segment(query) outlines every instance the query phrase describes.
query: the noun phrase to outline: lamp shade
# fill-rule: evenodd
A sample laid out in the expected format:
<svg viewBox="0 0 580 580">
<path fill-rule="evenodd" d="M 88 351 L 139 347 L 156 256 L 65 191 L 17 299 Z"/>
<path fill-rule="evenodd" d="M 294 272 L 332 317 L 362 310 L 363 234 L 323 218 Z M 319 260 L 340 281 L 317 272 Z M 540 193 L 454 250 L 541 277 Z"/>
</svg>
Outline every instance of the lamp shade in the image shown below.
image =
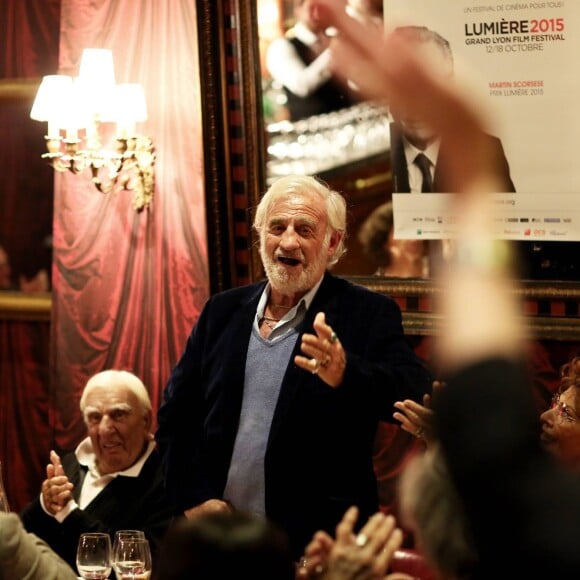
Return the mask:
<svg viewBox="0 0 580 580">
<path fill-rule="evenodd" d="M 116 86 L 115 97 L 115 113 L 117 124 L 117 136 L 125 138 L 135 136 L 135 123 L 147 120 L 147 109 L 143 87 L 139 84 L 135 83 L 123 83 Z"/>
<path fill-rule="evenodd" d="M 115 77 L 112 51 L 107 49 L 84 49 L 82 54 L 78 77 L 76 78 L 78 100 L 82 104 L 83 114 L 89 117 L 96 118 L 102 121 L 113 121 L 112 104 L 114 99 L 115 85 Z"/>
<path fill-rule="evenodd" d="M 60 120 L 68 102 L 72 91 L 72 77 L 64 75 L 50 75 L 44 76 L 38 90 L 29 116 L 34 120 L 41 121 L 46 121 L 58 119 Z"/>
<path fill-rule="evenodd" d="M 48 137 L 54 138 L 58 136 L 59 128 L 66 126 L 66 120 L 67 110 L 72 98 L 73 85 L 73 81 L 72 77 L 64 75 L 48 75 L 43 78 L 38 90 L 29 116 L 34 120 L 48 122 Z"/>
<path fill-rule="evenodd" d="M 115 86 L 115 77 L 112 51 L 107 49 L 97 49 L 91 48 L 83 50 L 79 71 L 79 77 L 83 82 L 87 82 L 102 86 Z"/>
</svg>

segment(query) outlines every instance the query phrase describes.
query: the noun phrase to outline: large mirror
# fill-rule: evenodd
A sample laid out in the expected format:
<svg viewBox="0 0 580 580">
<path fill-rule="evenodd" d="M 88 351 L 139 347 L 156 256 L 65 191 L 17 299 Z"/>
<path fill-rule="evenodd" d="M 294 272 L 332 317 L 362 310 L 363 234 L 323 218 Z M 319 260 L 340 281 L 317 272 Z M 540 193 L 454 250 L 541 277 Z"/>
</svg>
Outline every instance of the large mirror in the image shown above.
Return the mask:
<svg viewBox="0 0 580 580">
<path fill-rule="evenodd" d="M 30 108 L 40 79 L 26 79 L 0 79 L 0 123 L 5 140 L 12 145 L 3 149 L 0 158 L 0 173 L 2 177 L 2 187 L 0 191 L 0 213 L 2 217 L 0 225 L 0 314 L 3 318 L 18 319 L 48 319 L 50 303 L 50 280 L 52 245 L 52 198 L 53 178 L 52 171 L 40 157 L 44 150 L 43 128 L 29 118 Z"/>
<path fill-rule="evenodd" d="M 355 90 L 334 83 L 329 71 L 328 31 L 321 26 L 309 0 L 255 0 L 257 8 L 257 23 L 266 154 L 266 175 L 268 182 L 281 175 L 292 173 L 316 174 L 346 195 L 349 205 L 349 251 L 344 260 L 337 265 L 336 272 L 349 275 L 428 276 L 436 243 L 397 244 L 395 251 L 414 252 L 415 265 L 407 272 L 401 272 L 401 268 L 385 267 L 385 252 L 378 245 L 387 223 L 392 224 L 392 213 L 387 205 L 394 190 L 391 172 L 390 123 L 391 119 L 386 108 L 358 99 Z M 577 280 L 579 271 L 576 258 L 580 244 L 568 242 L 549 242 L 536 241 L 513 243 L 522 265 L 522 277 L 537 280 Z M 347 11 L 354 17 L 383 28 L 383 0 L 343 0 Z M 425 255 L 421 265 L 420 252 Z"/>
<path fill-rule="evenodd" d="M 292 173 L 316 175 L 345 194 L 349 205 L 349 251 L 336 267 L 336 272 L 354 275 L 372 275 L 377 269 L 374 256 L 357 234 L 365 220 L 376 208 L 389 201 L 391 189 L 389 121 L 388 110 L 381 104 L 361 98 L 355 86 L 345 85 L 333 77 L 330 67 L 330 47 L 332 32 L 323 26 L 309 0 L 256 0 L 257 4 L 260 69 L 266 156 L 267 185 L 280 176 Z M 383 0 L 347 0 L 346 5 L 352 15 L 378 27 L 383 28 Z"/>
<path fill-rule="evenodd" d="M 247 23 L 253 26 L 259 49 L 259 75 L 256 109 L 264 124 L 265 166 L 261 168 L 266 183 L 282 171 L 314 172 L 346 195 L 349 205 L 349 251 L 336 268 L 337 273 L 348 276 L 367 286 L 394 296 L 403 309 L 405 326 L 410 333 L 429 334 L 437 332 L 439 321 L 433 310 L 433 302 L 439 290 L 428 277 L 400 278 L 376 276 L 378 264 L 365 250 L 359 231 L 372 213 L 390 199 L 391 191 L 390 151 L 383 118 L 379 115 L 373 117 L 370 124 L 361 124 L 364 133 L 370 127 L 385 131 L 376 149 L 348 158 L 337 156 L 338 162 L 310 171 L 314 157 L 316 162 L 316 147 L 308 147 L 317 132 L 325 133 L 329 117 L 336 122 L 337 130 L 328 134 L 340 145 L 353 143 L 356 132 L 356 123 L 361 121 L 357 106 L 294 121 L 290 119 L 288 93 L 273 77 L 272 66 L 268 64 L 269 47 L 283 37 L 292 37 L 297 19 L 296 0 L 255 0 L 256 22 Z M 534 280 L 522 280 L 519 290 L 531 329 L 539 337 L 560 340 L 577 340 L 580 336 L 578 327 L 580 286 L 577 281 L 577 253 L 579 244 L 567 242 L 549 242 L 542 244 L 524 244 L 517 249 L 534 262 Z M 349 0 L 353 11 L 366 8 L 374 13 L 356 16 L 377 19 L 384 2 Z M 255 45 L 250 47 L 248 58 L 255 58 Z M 246 57 L 242 46 L 242 64 Z"/>
</svg>

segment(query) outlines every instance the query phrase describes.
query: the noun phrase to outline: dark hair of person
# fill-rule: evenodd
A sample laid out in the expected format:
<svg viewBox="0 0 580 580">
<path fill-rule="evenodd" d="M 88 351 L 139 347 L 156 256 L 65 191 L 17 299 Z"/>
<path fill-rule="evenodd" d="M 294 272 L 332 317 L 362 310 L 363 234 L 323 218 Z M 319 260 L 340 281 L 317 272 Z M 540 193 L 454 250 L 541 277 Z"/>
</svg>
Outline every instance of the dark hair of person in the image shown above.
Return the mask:
<svg viewBox="0 0 580 580">
<path fill-rule="evenodd" d="M 568 388 L 573 386 L 580 389 L 580 356 L 575 356 L 561 367 L 560 374 L 561 379 L 560 384 L 560 391 L 564 391 Z"/>
<path fill-rule="evenodd" d="M 379 205 L 366 219 L 361 226 L 358 232 L 358 238 L 365 252 L 377 267 L 385 267 L 390 265 L 391 258 L 386 248 L 390 233 L 393 227 L 393 207 L 391 201 Z"/>
<path fill-rule="evenodd" d="M 295 568 L 286 534 L 272 523 L 258 516 L 239 511 L 237 512 L 213 512 L 189 519 L 176 520 L 165 536 L 160 553 L 160 560 L 155 580 L 216 580 L 238 578 L 248 578 L 264 580 L 295 580 Z"/>
</svg>

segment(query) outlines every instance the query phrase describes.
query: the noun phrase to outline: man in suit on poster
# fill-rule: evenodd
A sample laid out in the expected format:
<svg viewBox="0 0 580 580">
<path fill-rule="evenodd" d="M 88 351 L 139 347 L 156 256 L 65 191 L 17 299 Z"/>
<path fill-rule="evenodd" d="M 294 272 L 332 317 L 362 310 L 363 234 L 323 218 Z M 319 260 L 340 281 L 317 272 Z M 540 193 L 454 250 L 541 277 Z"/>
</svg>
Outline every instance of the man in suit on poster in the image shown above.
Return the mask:
<svg viewBox="0 0 580 580">
<path fill-rule="evenodd" d="M 376 477 L 372 463 L 373 443 L 379 421 L 391 421 L 394 402 L 401 396 L 419 400 L 431 389 L 431 376 L 409 345 L 403 332 L 400 308 L 393 299 L 333 275 L 328 271 L 345 252 L 346 200 L 313 177 L 289 175 L 274 182 L 259 203 L 253 223 L 260 240 L 260 255 L 268 279 L 214 295 L 206 304 L 165 389 L 163 403 L 159 411 L 156 437 L 163 459 L 166 486 L 180 514 L 191 517 L 210 511 L 238 509 L 260 514 L 274 521 L 288 533 L 296 560 L 319 528 L 333 535 L 348 506 L 357 505 L 361 523 L 379 509 Z"/>
<path fill-rule="evenodd" d="M 430 126 L 418 118 L 410 116 L 400 108 L 390 108 L 394 121 L 390 124 L 391 144 L 391 160 L 393 176 L 393 193 L 428 193 L 432 192 L 447 193 L 453 192 L 447 185 L 447 168 L 451 163 L 445 141 L 440 139 Z M 405 26 L 395 29 L 395 33 L 416 44 L 418 49 L 431 69 L 444 80 L 452 81 L 454 65 L 452 52 L 448 41 L 435 31 L 423 26 Z M 493 160 L 498 182 L 502 186 L 498 192 L 507 193 L 516 191 L 510 175 L 510 169 L 500 139 L 488 134 L 484 135 L 490 156 Z"/>
</svg>

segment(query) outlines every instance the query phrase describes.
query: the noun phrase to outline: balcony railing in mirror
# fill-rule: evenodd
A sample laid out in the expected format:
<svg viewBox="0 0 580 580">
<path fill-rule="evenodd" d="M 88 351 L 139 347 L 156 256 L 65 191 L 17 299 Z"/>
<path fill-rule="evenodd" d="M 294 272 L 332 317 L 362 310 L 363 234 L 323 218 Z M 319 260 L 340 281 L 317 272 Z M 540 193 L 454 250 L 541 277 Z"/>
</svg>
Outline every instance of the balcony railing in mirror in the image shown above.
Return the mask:
<svg viewBox="0 0 580 580">
<path fill-rule="evenodd" d="M 85 49 L 82 55 L 78 78 L 62 75 L 49 75 L 44 77 L 39 87 L 30 115 L 32 119 L 49 123 L 46 138 L 47 152 L 43 156 L 56 171 L 69 171 L 77 175 L 89 169 L 93 183 L 100 192 L 107 193 L 117 189 L 133 190 L 133 206 L 138 211 L 148 208 L 153 198 L 155 152 L 151 138 L 137 134 L 136 123 L 147 120 L 147 110 L 143 88 L 138 84 L 131 83 L 115 84 L 115 78 L 112 51 L 104 49 Z M 105 124 L 116 123 L 115 149 L 104 146 L 106 132 Z"/>
<path fill-rule="evenodd" d="M 316 174 L 340 166 L 389 150 L 390 144 L 389 117 L 387 108 L 382 104 L 369 101 L 330 113 L 313 116 L 293 123 L 286 120 L 270 123 L 266 127 L 268 140 L 267 151 L 267 176 L 270 183 L 279 176 L 291 174 Z"/>
</svg>

